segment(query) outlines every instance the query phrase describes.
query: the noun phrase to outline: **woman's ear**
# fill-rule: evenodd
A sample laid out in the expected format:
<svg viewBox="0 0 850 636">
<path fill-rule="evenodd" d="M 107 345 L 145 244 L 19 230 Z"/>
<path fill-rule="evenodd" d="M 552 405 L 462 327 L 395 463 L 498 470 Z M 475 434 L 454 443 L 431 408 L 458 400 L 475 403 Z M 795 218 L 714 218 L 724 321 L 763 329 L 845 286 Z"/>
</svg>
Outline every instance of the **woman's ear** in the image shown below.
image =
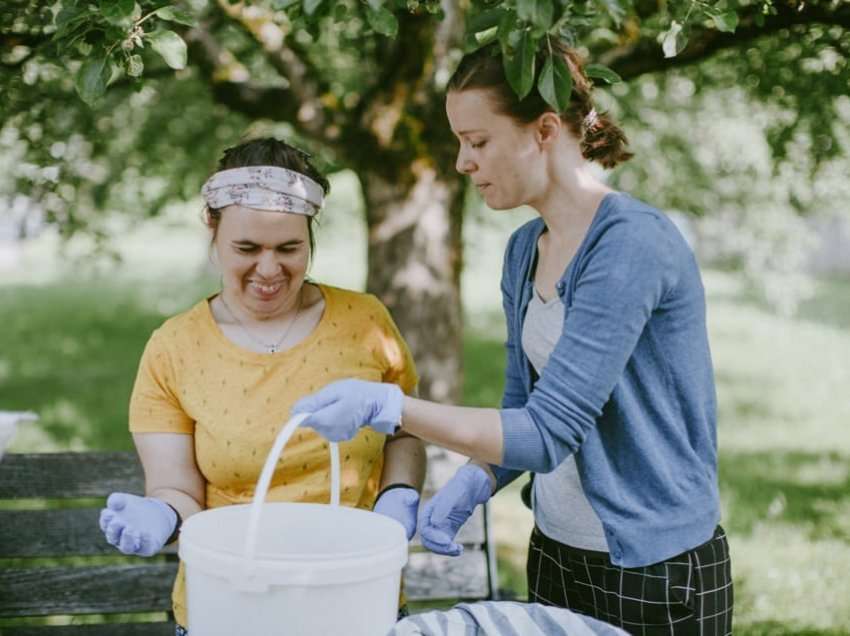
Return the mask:
<svg viewBox="0 0 850 636">
<path fill-rule="evenodd" d="M 561 133 L 563 122 L 556 113 L 550 111 L 542 114 L 535 123 L 535 137 L 538 144 L 542 146 L 550 144 L 557 140 Z"/>
</svg>

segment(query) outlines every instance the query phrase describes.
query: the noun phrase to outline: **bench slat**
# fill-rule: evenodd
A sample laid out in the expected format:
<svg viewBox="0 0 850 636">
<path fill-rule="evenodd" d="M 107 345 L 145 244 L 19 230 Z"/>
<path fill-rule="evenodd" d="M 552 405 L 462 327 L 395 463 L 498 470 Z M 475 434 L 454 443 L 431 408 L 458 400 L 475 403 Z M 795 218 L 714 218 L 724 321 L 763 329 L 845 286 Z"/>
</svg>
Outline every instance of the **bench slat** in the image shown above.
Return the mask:
<svg viewBox="0 0 850 636">
<path fill-rule="evenodd" d="M 53 499 L 96 497 L 105 497 L 112 492 L 119 491 L 143 494 L 144 488 L 143 473 L 136 454 L 131 452 L 96 452 L 70 453 L 7 454 L 0 463 L 0 499 L 48 498 Z"/>
<path fill-rule="evenodd" d="M 43 616 L 55 614 L 122 613 L 167 611 L 171 609 L 171 590 L 177 567 L 176 563 L 143 565 L 117 565 L 20 569 L 0 570 L 0 616 L 12 617 L 21 616 Z"/>
<path fill-rule="evenodd" d="M 0 514 L 2 525 L 0 529 L 0 557 L 30 557 L 116 555 L 120 554 L 115 548 L 106 542 L 98 525 L 99 509 L 89 508 L 75 509 L 5 511 Z"/>
<path fill-rule="evenodd" d="M 49 626 L 4 626 L 1 633 L 5 636 L 174 636 L 176 625 L 172 622 L 147 622 L 143 623 L 119 623 L 88 625 Z"/>
<path fill-rule="evenodd" d="M 42 616 L 54 614 L 119 613 L 170 610 L 171 588 L 176 571 L 175 563 L 144 565 L 114 565 L 87 567 L 12 569 L 0 571 L 0 616 Z M 467 550 L 459 558 L 446 557 L 426 552 L 412 553 L 404 572 L 405 590 L 411 600 L 462 598 L 481 598 L 487 596 L 486 555 L 483 551 Z"/>
<path fill-rule="evenodd" d="M 489 593 L 487 577 L 487 560 L 484 552 L 468 550 L 458 557 L 448 557 L 434 554 L 429 552 L 411 553 L 404 574 L 405 593 L 410 600 L 461 599 L 478 599 L 487 597 Z"/>
<path fill-rule="evenodd" d="M 99 508 L 76 508 L 72 509 L 0 511 L 0 557 L 46 557 L 116 555 L 120 554 L 115 548 L 106 542 L 98 527 Z M 481 545 L 485 540 L 483 517 L 483 511 L 479 508 L 458 534 L 458 541 L 468 546 Z M 421 544 L 418 533 L 411 544 L 411 549 L 421 549 Z M 176 552 L 176 546 L 168 546 L 166 553 Z"/>
</svg>

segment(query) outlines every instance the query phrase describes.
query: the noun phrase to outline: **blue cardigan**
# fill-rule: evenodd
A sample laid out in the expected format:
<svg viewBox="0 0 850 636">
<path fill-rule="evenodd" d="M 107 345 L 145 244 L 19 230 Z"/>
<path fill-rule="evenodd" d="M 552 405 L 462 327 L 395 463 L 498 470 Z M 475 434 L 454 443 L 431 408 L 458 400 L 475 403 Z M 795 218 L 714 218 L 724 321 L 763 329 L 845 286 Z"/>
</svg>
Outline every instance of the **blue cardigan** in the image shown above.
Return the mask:
<svg viewBox="0 0 850 636">
<path fill-rule="evenodd" d="M 659 211 L 621 192 L 604 197 L 583 241 L 556 287 L 565 308 L 564 329 L 539 380 L 522 349 L 520 336 L 526 309 L 532 294 L 537 240 L 546 227 L 540 217 L 525 224 L 511 236 L 506 250 L 501 288 L 508 329 L 506 383 L 502 402 L 503 466 L 494 469 L 500 488 L 526 470 L 543 473 L 552 471 L 569 455 L 574 453 L 583 488 L 603 525 L 612 562 L 623 567 L 639 567 L 662 561 L 709 541 L 720 517 L 717 481 L 716 395 L 706 328 L 704 291 L 693 253 L 673 223 Z"/>
</svg>

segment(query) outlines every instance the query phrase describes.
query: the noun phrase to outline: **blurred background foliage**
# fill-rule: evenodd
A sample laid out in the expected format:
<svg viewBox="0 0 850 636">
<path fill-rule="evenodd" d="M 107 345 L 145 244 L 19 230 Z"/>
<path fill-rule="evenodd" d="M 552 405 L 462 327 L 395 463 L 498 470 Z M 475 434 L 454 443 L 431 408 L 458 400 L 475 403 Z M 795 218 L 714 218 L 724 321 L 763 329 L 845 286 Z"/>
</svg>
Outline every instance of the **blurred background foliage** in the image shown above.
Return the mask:
<svg viewBox="0 0 850 636">
<path fill-rule="evenodd" d="M 458 359 L 450 396 L 468 404 L 496 406 L 501 396 L 504 329 L 497 290 L 502 251 L 509 231 L 531 216 L 527 209 L 493 214 L 453 171 L 453 145 L 443 111 L 444 82 L 474 33 L 503 41 L 514 60 L 520 90 L 530 77 L 515 54 L 552 36 L 566 37 L 624 81 L 597 81 L 599 105 L 620 117 L 637 157 L 605 178 L 670 213 L 692 243 L 704 268 L 720 407 L 721 490 L 736 579 L 736 634 L 850 634 L 850 602 L 842 581 L 850 566 L 850 400 L 850 238 L 848 136 L 850 129 L 850 4 L 842 0 L 606 0 L 481 2 L 268 0 L 245 1 L 7 0 L 0 15 L 0 393 L 0 408 L 37 410 L 42 420 L 21 430 L 14 451 L 130 448 L 125 412 L 138 358 L 152 328 L 218 287 L 200 220 L 199 188 L 224 148 L 252 135 L 272 134 L 294 139 L 334 175 L 331 196 L 323 215 L 313 276 L 329 283 L 378 292 L 389 304 L 427 377 L 431 360 Z M 494 500 L 503 585 L 524 595 L 524 559 L 530 519 L 513 488 Z M 434 274 L 435 297 L 416 299 L 379 274 L 423 261 Z M 406 211 L 400 231 L 376 243 L 374 227 Z M 418 247 L 436 239 L 451 247 L 433 261 Z M 447 308 L 435 318 L 405 313 L 405 306 Z M 428 197 L 411 196 L 423 184 Z M 456 341 L 434 335 L 457 332 Z"/>
</svg>

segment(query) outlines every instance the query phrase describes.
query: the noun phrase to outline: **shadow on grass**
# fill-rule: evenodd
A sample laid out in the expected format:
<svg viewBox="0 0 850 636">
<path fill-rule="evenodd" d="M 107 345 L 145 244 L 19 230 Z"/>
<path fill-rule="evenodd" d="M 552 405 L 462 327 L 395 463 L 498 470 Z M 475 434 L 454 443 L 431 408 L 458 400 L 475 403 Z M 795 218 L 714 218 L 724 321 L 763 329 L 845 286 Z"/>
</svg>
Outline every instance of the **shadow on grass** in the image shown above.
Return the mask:
<svg viewBox="0 0 850 636">
<path fill-rule="evenodd" d="M 721 492 L 730 505 L 723 525 L 732 533 L 749 534 L 757 522 L 768 520 L 798 524 L 808 529 L 811 538 L 835 538 L 850 541 L 850 528 L 846 522 L 850 513 L 850 459 L 838 453 L 779 452 L 775 451 L 754 453 L 728 452 L 721 453 L 719 465 Z"/>
</svg>

